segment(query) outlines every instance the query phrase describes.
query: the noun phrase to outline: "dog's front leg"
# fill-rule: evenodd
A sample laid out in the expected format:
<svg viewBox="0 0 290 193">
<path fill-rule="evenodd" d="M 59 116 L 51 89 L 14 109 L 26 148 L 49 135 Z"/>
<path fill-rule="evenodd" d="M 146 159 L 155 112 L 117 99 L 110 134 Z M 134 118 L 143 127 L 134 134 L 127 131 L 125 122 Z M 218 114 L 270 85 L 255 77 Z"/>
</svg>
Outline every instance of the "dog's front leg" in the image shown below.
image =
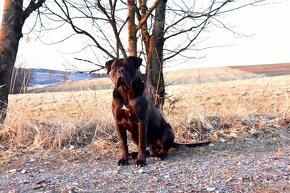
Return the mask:
<svg viewBox="0 0 290 193">
<path fill-rule="evenodd" d="M 143 120 L 138 122 L 138 135 L 139 139 L 138 148 L 138 157 L 136 163 L 136 167 L 144 167 L 146 164 L 146 155 L 147 137 L 147 121 Z"/>
<path fill-rule="evenodd" d="M 127 135 L 126 130 L 123 125 L 116 123 L 116 129 L 118 133 L 121 145 L 121 150 L 122 150 L 121 154 L 121 158 L 118 162 L 119 167 L 121 165 L 125 166 L 123 165 L 128 165 L 128 150 L 127 139 Z"/>
</svg>

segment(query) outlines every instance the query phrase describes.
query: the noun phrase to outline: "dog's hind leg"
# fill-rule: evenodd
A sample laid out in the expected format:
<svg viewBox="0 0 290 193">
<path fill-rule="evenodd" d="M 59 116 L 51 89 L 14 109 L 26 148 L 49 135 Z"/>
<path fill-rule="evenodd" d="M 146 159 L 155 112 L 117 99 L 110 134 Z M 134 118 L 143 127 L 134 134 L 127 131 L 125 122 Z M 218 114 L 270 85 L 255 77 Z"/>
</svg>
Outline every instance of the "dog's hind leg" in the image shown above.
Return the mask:
<svg viewBox="0 0 290 193">
<path fill-rule="evenodd" d="M 167 151 L 173 147 L 175 137 L 173 131 L 171 127 L 168 123 L 164 122 L 162 126 L 163 128 L 163 134 L 162 134 L 160 146 L 162 148 L 158 151 L 158 155 L 157 156 L 160 160 L 164 160 L 167 156 Z"/>
<path fill-rule="evenodd" d="M 174 138 L 167 138 L 163 140 L 161 144 L 161 148 L 158 152 L 157 157 L 161 160 L 162 160 L 166 159 L 168 150 L 171 148 L 174 141 Z"/>
</svg>

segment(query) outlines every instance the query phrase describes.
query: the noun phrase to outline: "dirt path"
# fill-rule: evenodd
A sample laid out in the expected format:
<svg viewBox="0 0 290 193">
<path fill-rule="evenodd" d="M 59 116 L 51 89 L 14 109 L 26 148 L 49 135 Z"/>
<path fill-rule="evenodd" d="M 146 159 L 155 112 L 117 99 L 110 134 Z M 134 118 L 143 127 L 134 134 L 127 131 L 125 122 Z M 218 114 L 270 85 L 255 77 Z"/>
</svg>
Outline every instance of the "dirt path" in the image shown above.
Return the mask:
<svg viewBox="0 0 290 193">
<path fill-rule="evenodd" d="M 107 153 L 101 156 L 97 154 L 96 150 L 83 149 L 73 155 L 71 152 L 69 157 L 63 153 L 50 153 L 46 156 L 40 158 L 34 154 L 25 154 L 18 157 L 18 159 L 12 159 L 2 164 L 0 170 L 0 192 L 280 192 L 290 192 L 290 162 L 289 158 L 290 152 L 289 131 L 277 137 L 272 134 L 267 135 L 256 138 L 246 138 L 215 143 L 210 146 L 192 149 L 186 148 L 171 151 L 170 155 L 166 161 L 156 161 L 151 158 L 147 158 L 148 166 L 141 169 L 135 168 L 133 164 L 126 167 L 118 167 L 116 164 L 118 157 L 113 153 Z"/>
</svg>

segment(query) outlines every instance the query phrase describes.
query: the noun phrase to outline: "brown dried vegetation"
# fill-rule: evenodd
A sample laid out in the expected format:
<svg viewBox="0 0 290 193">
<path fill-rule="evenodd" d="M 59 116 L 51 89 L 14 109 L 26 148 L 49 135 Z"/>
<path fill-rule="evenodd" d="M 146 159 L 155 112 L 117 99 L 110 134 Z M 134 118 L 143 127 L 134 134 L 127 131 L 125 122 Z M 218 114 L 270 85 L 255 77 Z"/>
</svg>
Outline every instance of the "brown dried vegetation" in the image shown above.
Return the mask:
<svg viewBox="0 0 290 193">
<path fill-rule="evenodd" d="M 262 132 L 278 132 L 289 126 L 290 108 L 290 76 L 280 76 L 276 77 L 268 77 L 231 81 L 216 82 L 197 84 L 172 85 L 167 87 L 168 99 L 164 107 L 164 113 L 166 118 L 175 130 L 178 142 L 183 142 L 202 141 L 209 140 L 213 141 L 217 140 L 221 137 L 230 138 L 238 138 L 244 135 L 258 135 Z M 16 149 L 60 149 L 72 146 L 79 147 L 93 143 L 97 140 L 110 138 L 112 142 L 116 142 L 118 138 L 114 129 L 110 107 L 112 89 L 107 90 L 93 90 L 58 92 L 52 92 L 35 94 L 11 95 L 9 111 L 5 126 L 0 133 L 1 139 L 1 151 Z"/>
<path fill-rule="evenodd" d="M 164 115 L 175 130 L 177 141 L 182 142 L 205 141 L 209 140 L 214 143 L 210 146 L 193 149 L 182 149 L 169 151 L 170 157 L 164 162 L 148 159 L 148 166 L 143 169 L 137 169 L 130 165 L 126 167 L 116 167 L 116 161 L 118 157 L 118 139 L 113 123 L 111 112 L 111 89 L 103 90 L 88 90 L 83 85 L 79 91 L 69 91 L 71 87 L 67 84 L 57 87 L 67 92 L 47 92 L 43 93 L 14 95 L 10 96 L 8 116 L 5 125 L 0 132 L 0 174 L 0 191 L 33 192 L 37 191 L 68 192 L 141 192 L 145 191 L 154 192 L 282 192 L 289 191 L 289 165 L 287 161 L 289 157 L 290 98 L 290 76 L 260 77 L 249 75 L 253 79 L 172 85 L 167 87 L 168 98 L 164 107 Z M 88 81 L 81 84 L 89 86 L 94 81 Z M 135 146 L 130 143 L 129 147 L 131 151 Z M 75 83 L 72 90 L 77 88 Z"/>
</svg>

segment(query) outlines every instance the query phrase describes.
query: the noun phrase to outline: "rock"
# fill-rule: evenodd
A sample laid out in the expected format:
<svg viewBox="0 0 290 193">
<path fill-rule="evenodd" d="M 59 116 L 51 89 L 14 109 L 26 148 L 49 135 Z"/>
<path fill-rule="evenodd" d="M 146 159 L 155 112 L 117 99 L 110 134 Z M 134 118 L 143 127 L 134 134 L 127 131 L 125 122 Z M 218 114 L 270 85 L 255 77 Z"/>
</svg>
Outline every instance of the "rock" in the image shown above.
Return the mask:
<svg viewBox="0 0 290 193">
<path fill-rule="evenodd" d="M 207 186 L 206 191 L 211 192 L 215 191 L 216 188 L 212 187 L 208 187 Z"/>
<path fill-rule="evenodd" d="M 79 185 L 77 182 L 73 182 L 72 185 L 76 186 L 80 186 Z"/>
<path fill-rule="evenodd" d="M 151 182 L 156 183 L 160 180 L 158 178 L 154 176 L 153 178 L 152 176 Z"/>
<path fill-rule="evenodd" d="M 287 167 L 285 171 L 288 172 L 290 172 L 290 165 L 287 165 Z"/>
<path fill-rule="evenodd" d="M 36 185 L 38 186 L 34 186 L 33 189 L 33 190 L 37 190 L 43 188 L 43 186 L 42 185 Z"/>
<path fill-rule="evenodd" d="M 274 180 L 276 181 L 280 179 L 280 175 L 278 174 L 274 174 L 273 177 Z"/>
<path fill-rule="evenodd" d="M 45 179 L 40 179 L 42 180 L 38 180 L 35 184 L 38 184 L 36 185 L 41 184 L 47 182 L 47 180 Z"/>
<path fill-rule="evenodd" d="M 169 178 L 171 176 L 169 175 L 165 175 L 164 178 Z"/>
<path fill-rule="evenodd" d="M 31 181 L 25 180 L 23 181 L 19 181 L 19 184 L 26 184 L 31 183 Z"/>
<path fill-rule="evenodd" d="M 138 173 L 143 174 L 147 172 L 142 168 L 141 167 L 138 171 Z"/>
<path fill-rule="evenodd" d="M 112 173 L 114 175 L 119 174 L 121 170 L 119 169 L 115 169 L 117 170 L 113 170 Z"/>
<path fill-rule="evenodd" d="M 215 102 L 214 104 L 218 106 L 222 104 L 221 102 Z"/>
<path fill-rule="evenodd" d="M 226 180 L 225 181 L 225 182 L 229 182 L 233 180 L 233 178 L 231 177 Z"/>
<path fill-rule="evenodd" d="M 35 161 L 35 159 L 31 159 L 27 162 L 31 163 Z"/>
<path fill-rule="evenodd" d="M 27 170 L 23 169 L 19 172 L 22 174 L 28 173 L 27 172 Z"/>
<path fill-rule="evenodd" d="M 9 173 L 16 173 L 17 171 L 17 169 L 13 169 L 9 170 Z"/>
<path fill-rule="evenodd" d="M 220 137 L 220 141 L 224 143 L 225 142 L 228 140 L 221 138 Z"/>
<path fill-rule="evenodd" d="M 245 96 L 249 95 L 249 93 L 248 92 L 244 92 L 240 95 Z"/>
</svg>

